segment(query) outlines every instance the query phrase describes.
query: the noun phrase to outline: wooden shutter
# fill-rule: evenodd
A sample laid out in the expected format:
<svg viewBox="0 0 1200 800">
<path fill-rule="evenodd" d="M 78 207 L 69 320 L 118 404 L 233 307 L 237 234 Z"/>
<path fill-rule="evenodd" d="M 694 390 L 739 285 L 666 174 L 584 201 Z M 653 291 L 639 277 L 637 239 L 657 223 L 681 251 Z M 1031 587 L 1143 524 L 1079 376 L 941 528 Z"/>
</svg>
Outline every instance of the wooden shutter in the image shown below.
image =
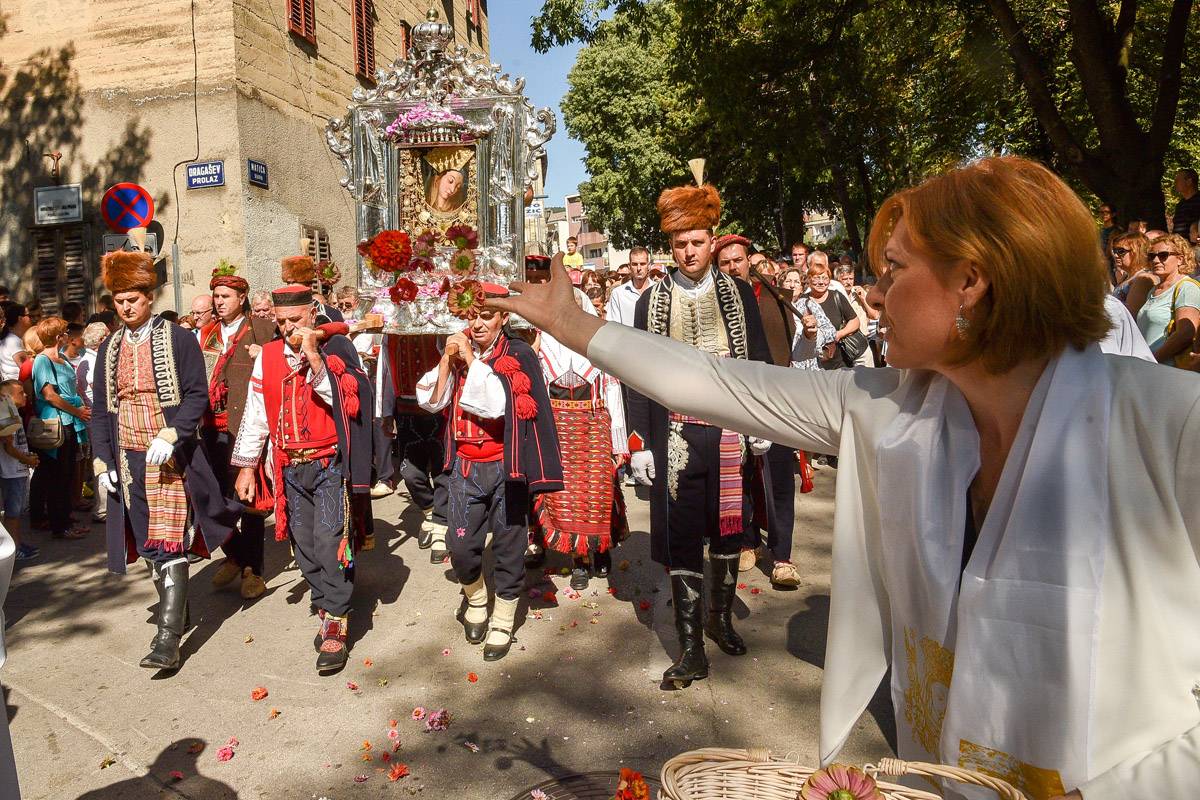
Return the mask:
<svg viewBox="0 0 1200 800">
<path fill-rule="evenodd" d="M 62 258 L 64 277 L 61 296 L 64 302 L 80 302 L 87 310 L 90 291 L 90 278 L 87 263 L 87 243 L 83 227 L 63 229 Z"/>
<path fill-rule="evenodd" d="M 287 0 L 288 28 L 291 33 L 303 39 L 312 45 L 316 46 L 315 4 L 315 0 Z"/>
<path fill-rule="evenodd" d="M 408 56 L 410 44 L 411 27 L 407 21 L 401 20 L 399 27 L 399 58 L 404 60 Z"/>
<path fill-rule="evenodd" d="M 302 236 L 308 239 L 309 243 L 307 255 L 313 258 L 316 263 L 331 260 L 331 249 L 328 234 L 322 226 L 302 226 Z"/>
<path fill-rule="evenodd" d="M 46 315 L 57 315 L 59 311 L 59 301 L 58 296 L 59 276 L 57 246 L 57 231 L 50 229 L 35 230 L 33 235 L 34 277 L 36 296 L 41 302 Z"/>
<path fill-rule="evenodd" d="M 355 66 L 355 72 L 358 77 L 370 81 L 374 80 L 375 68 L 374 8 L 372 0 L 352 0 L 352 17 Z"/>
</svg>

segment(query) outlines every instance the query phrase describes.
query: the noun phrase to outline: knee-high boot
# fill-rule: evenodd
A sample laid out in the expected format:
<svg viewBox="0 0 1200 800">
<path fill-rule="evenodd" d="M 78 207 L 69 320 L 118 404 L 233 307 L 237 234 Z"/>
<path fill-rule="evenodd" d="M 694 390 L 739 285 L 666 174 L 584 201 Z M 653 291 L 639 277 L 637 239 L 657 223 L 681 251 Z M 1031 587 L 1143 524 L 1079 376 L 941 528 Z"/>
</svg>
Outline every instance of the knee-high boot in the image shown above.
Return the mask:
<svg viewBox="0 0 1200 800">
<path fill-rule="evenodd" d="M 728 558 L 710 555 L 710 566 L 711 574 L 709 610 L 706 631 L 722 651 L 730 655 L 739 656 L 747 653 L 745 642 L 732 626 L 731 611 L 736 589 L 738 569 L 738 555 Z"/>
<path fill-rule="evenodd" d="M 679 658 L 664 673 L 662 680 L 686 687 L 694 680 L 705 679 L 708 675 L 708 662 L 704 649 L 702 626 L 702 596 L 703 576 L 687 574 L 671 574 L 670 578 L 673 607 L 678 638 L 681 650 Z"/>
<path fill-rule="evenodd" d="M 156 568 L 159 576 L 160 600 L 158 611 L 158 632 L 151 645 L 151 652 L 141 660 L 140 665 L 146 668 L 165 670 L 177 669 L 180 664 L 180 643 L 184 630 L 186 613 L 189 566 L 185 558 L 181 558 Z"/>
</svg>

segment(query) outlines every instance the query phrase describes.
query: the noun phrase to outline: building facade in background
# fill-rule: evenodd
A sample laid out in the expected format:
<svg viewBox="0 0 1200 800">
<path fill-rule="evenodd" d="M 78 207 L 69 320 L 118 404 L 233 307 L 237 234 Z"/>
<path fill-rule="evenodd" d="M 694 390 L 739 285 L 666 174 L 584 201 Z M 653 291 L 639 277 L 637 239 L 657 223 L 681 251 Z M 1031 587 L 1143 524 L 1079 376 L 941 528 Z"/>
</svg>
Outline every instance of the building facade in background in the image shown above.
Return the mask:
<svg viewBox="0 0 1200 800">
<path fill-rule="evenodd" d="M 152 9 L 123 0 L 8 0 L 0 43 L 0 99 L 6 112 L 0 123 L 0 278 L 20 300 L 40 299 L 50 311 L 69 299 L 92 303 L 100 287 L 99 262 L 107 230 L 98 207 L 105 188 L 122 181 L 143 185 L 155 200 L 157 224 L 150 226 L 167 255 L 176 244 L 180 262 L 167 266 L 167 288 L 155 302 L 158 309 L 173 307 L 172 270 L 179 270 L 185 309 L 194 295 L 207 291 L 211 270 L 222 257 L 237 265 L 254 286 L 271 287 L 278 282 L 280 257 L 296 254 L 305 237 L 314 256 L 334 259 L 351 282 L 355 273 L 355 223 L 352 198 L 339 184 L 341 174 L 323 138 L 326 119 L 343 115 L 354 87 L 372 85 L 374 72 L 405 53 L 410 29 L 425 18 L 428 0 L 209 0 L 160 0 Z M 456 42 L 489 53 L 485 4 L 475 0 L 436 0 L 435 8 L 454 25 Z M 36 224 L 35 188 L 78 185 L 81 214 L 43 204 L 47 224 Z M 75 189 L 61 189 L 44 197 L 69 196 Z"/>
</svg>

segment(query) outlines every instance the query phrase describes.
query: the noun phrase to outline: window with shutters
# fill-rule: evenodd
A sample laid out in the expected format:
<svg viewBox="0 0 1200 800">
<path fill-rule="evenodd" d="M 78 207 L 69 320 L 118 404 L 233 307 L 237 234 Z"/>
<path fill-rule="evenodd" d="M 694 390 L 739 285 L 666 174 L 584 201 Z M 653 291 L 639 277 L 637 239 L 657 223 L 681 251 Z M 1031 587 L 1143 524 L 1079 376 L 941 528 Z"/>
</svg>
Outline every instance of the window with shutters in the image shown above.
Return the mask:
<svg viewBox="0 0 1200 800">
<path fill-rule="evenodd" d="M 373 0 L 352 0 L 352 14 L 355 72 L 358 77 L 367 81 L 373 82 L 375 73 L 375 39 L 374 34 L 375 12 Z"/>
<path fill-rule="evenodd" d="M 407 21 L 401 20 L 399 26 L 399 58 L 403 59 L 407 58 L 410 44 L 411 26 Z"/>
<path fill-rule="evenodd" d="M 288 30 L 293 34 L 315 46 L 316 42 L 315 9 L 315 0 L 287 0 Z"/>
<path fill-rule="evenodd" d="M 82 303 L 85 309 L 90 310 L 92 271 L 89 264 L 89 246 L 88 231 L 85 226 L 69 226 L 60 228 L 34 229 L 33 236 L 34 285 L 37 299 L 41 302 L 47 315 L 58 314 L 64 303 L 73 301 Z"/>
<path fill-rule="evenodd" d="M 308 240 L 308 254 L 317 263 L 331 260 L 331 251 L 328 234 L 323 226 L 301 226 L 301 236 Z"/>
</svg>

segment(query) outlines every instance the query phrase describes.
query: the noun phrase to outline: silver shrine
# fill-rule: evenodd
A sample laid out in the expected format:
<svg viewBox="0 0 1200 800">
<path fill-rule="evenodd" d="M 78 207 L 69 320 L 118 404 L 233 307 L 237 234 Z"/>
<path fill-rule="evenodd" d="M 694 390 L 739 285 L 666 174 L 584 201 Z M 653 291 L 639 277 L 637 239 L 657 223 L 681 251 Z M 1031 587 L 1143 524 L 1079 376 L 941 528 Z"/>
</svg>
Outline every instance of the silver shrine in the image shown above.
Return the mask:
<svg viewBox="0 0 1200 800">
<path fill-rule="evenodd" d="M 478 232 L 478 278 L 506 285 L 524 277 L 524 196 L 537 177 L 537 163 L 556 128 L 555 115 L 547 108 L 535 109 L 523 93 L 524 79 L 501 74 L 501 67 L 459 44 L 450 49 L 454 30 L 431 9 L 424 22 L 414 28 L 409 56 L 377 71 L 374 89 L 355 88 L 346 116 L 329 121 L 325 140 L 346 170 L 340 182 L 356 199 L 358 240 L 362 243 L 384 229 L 402 229 L 414 239 L 425 229 L 468 224 Z M 394 304 L 387 291 L 400 276 L 372 269 L 357 258 L 365 309 L 385 316 L 385 332 L 399 334 L 451 333 L 464 328 L 464 321 L 450 314 L 438 289 L 448 275 L 453 248 L 442 248 L 433 260 L 433 269 L 403 274 L 421 287 L 416 302 Z"/>
</svg>

